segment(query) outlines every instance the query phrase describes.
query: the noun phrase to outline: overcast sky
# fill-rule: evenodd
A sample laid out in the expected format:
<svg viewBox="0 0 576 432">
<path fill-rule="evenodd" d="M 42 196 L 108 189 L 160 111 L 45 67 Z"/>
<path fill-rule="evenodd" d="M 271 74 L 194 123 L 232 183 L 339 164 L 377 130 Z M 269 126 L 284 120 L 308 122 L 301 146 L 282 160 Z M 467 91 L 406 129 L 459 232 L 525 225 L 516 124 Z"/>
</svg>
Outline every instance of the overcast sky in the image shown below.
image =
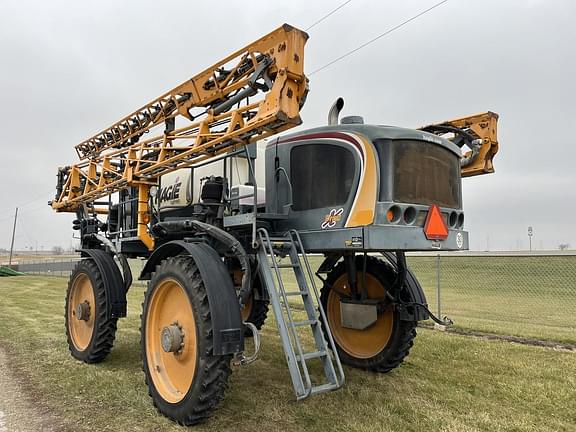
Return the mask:
<svg viewBox="0 0 576 432">
<path fill-rule="evenodd" d="M 347 58 L 310 77 L 310 93 L 302 114 L 305 128 L 324 124 L 330 104 L 337 96 L 345 97 L 344 115 L 364 115 L 366 122 L 414 127 L 488 110 L 498 112 L 500 151 L 494 161 L 497 173 L 463 180 L 464 208 L 472 249 L 527 249 L 527 226 L 534 227 L 533 245 L 537 249 L 555 249 L 561 242 L 576 247 L 576 144 L 573 132 L 576 115 L 576 2 L 572 0 L 451 0 L 422 17 Z M 15 248 L 51 249 L 55 245 L 72 245 L 71 215 L 54 213 L 46 204 L 54 192 L 57 167 L 77 161 L 73 146 L 237 49 L 286 22 L 304 29 L 343 2 L 331 1 L 167 1 L 60 1 L 0 0 L 0 178 L 2 186 L 0 205 L 0 248 L 9 248 L 14 208 L 20 206 Z M 354 0 L 311 30 L 305 58 L 308 73 L 434 4 L 436 0 L 382 1 Z"/>
</svg>

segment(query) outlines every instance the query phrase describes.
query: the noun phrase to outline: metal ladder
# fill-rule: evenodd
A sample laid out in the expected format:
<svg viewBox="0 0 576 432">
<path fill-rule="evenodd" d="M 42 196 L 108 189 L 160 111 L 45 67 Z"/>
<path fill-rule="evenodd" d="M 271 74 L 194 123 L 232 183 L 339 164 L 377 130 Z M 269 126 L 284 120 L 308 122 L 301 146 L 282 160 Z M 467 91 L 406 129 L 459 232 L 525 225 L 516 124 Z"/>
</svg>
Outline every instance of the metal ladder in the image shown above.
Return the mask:
<svg viewBox="0 0 576 432">
<path fill-rule="evenodd" d="M 302 400 L 312 395 L 338 389 L 344 384 L 344 373 L 324 311 L 322 307 L 312 271 L 304 250 L 299 233 L 295 230 L 288 231 L 283 238 L 270 238 L 266 229 L 260 227 L 258 234 L 260 245 L 258 253 L 260 275 L 269 295 L 271 304 L 274 312 L 297 400 Z M 313 359 L 320 359 L 323 366 L 325 382 L 312 383 L 307 362 Z M 300 321 L 294 321 L 293 310 L 288 299 L 295 296 L 301 296 L 308 319 Z M 303 352 L 301 337 L 298 333 L 297 328 L 310 328 L 314 342 L 315 350 L 311 352 Z M 297 291 L 286 291 L 280 269 L 291 268 L 295 275 L 298 287 Z M 277 255 L 289 255 L 290 264 L 279 264 L 276 259 Z M 327 343 L 322 330 L 322 324 L 328 338 Z M 311 291 L 306 276 L 311 280 L 312 287 Z M 271 256 L 271 264 L 267 256 Z M 318 306 L 316 310 L 315 300 Z"/>
</svg>

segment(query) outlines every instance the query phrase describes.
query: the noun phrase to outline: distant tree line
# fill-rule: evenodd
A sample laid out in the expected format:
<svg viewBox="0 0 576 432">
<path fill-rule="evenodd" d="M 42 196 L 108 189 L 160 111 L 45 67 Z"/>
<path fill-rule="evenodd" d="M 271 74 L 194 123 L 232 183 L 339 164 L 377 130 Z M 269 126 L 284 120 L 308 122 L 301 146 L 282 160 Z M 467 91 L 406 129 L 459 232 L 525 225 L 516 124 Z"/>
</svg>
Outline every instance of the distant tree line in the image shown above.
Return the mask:
<svg viewBox="0 0 576 432">
<path fill-rule="evenodd" d="M 64 248 L 60 246 L 54 246 L 52 249 L 53 254 L 58 255 L 62 255 L 64 252 Z"/>
</svg>

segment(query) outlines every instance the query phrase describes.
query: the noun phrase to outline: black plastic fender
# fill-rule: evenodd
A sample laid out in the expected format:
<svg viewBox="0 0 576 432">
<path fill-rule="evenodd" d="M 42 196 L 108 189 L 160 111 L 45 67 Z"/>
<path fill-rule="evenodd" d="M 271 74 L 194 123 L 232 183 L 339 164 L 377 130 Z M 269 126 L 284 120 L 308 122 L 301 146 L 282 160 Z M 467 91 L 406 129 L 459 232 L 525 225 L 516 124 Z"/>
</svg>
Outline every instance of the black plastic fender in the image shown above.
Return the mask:
<svg viewBox="0 0 576 432">
<path fill-rule="evenodd" d="M 416 277 L 411 270 L 407 267 L 406 278 L 404 288 L 406 293 L 402 299 L 406 303 L 415 303 L 427 306 L 426 298 L 421 286 Z M 404 321 L 419 321 L 428 319 L 430 314 L 424 309 L 412 304 L 404 305 L 400 303 L 397 305 L 399 312 L 400 319 Z M 333 268 L 342 256 L 340 253 L 332 253 L 326 257 L 318 269 L 318 273 L 327 273 Z M 391 252 L 383 252 L 381 253 L 396 271 L 397 269 L 397 259 L 395 254 Z"/>
<path fill-rule="evenodd" d="M 93 259 L 102 275 L 108 299 L 108 303 L 107 318 L 115 318 L 126 317 L 127 313 L 126 289 L 122 275 L 111 254 L 99 249 L 80 249 L 82 257 Z"/>
<path fill-rule="evenodd" d="M 233 283 L 226 266 L 221 258 L 213 248 L 204 243 L 190 243 L 179 240 L 166 243 L 155 250 L 149 258 L 141 272 L 140 280 L 149 280 L 157 264 L 169 257 L 184 254 L 191 256 L 195 262 L 206 287 L 214 334 L 214 355 L 223 355 L 236 353 L 244 351 L 244 332 L 239 303 Z"/>
</svg>

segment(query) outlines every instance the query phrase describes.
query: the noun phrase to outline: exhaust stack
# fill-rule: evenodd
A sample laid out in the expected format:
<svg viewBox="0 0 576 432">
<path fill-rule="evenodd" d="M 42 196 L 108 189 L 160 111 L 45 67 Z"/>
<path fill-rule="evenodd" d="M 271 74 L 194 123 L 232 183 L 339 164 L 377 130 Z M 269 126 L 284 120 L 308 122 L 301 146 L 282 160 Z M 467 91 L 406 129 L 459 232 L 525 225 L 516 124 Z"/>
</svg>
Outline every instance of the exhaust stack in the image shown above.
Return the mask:
<svg viewBox="0 0 576 432">
<path fill-rule="evenodd" d="M 339 114 L 342 109 L 344 105 L 344 99 L 340 97 L 334 102 L 334 103 L 330 109 L 329 111 L 328 118 L 328 125 L 338 125 L 339 121 Z"/>
</svg>

